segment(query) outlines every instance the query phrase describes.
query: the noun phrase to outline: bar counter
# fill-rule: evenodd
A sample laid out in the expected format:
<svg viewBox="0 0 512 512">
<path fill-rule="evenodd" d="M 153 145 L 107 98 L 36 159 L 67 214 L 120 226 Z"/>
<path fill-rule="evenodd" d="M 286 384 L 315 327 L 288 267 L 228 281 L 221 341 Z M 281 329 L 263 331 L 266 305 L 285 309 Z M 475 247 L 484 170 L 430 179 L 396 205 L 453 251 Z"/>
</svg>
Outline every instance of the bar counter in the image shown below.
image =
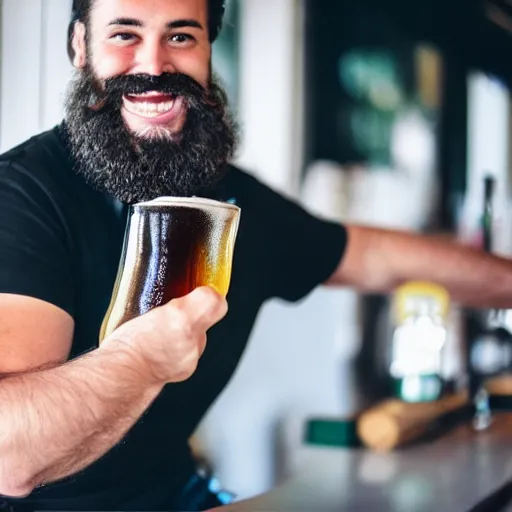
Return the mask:
<svg viewBox="0 0 512 512">
<path fill-rule="evenodd" d="M 494 416 L 492 425 L 484 432 L 475 432 L 469 424 L 460 425 L 437 439 L 403 448 L 389 453 L 378 453 L 363 448 L 357 449 L 305 447 L 300 455 L 299 470 L 295 476 L 264 495 L 215 509 L 216 512 L 354 512 L 361 511 L 398 512 L 488 512 L 512 511 L 512 413 L 501 413 Z"/>
</svg>

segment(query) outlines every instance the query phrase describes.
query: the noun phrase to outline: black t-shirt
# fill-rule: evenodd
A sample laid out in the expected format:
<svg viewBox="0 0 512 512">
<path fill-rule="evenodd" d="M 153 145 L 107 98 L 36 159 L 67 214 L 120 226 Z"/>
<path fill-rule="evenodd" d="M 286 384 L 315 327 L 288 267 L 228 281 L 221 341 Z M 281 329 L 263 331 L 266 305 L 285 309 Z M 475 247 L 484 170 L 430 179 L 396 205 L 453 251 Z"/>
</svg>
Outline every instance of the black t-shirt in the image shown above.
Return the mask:
<svg viewBox="0 0 512 512">
<path fill-rule="evenodd" d="M 80 473 L 57 483 L 36 489 L 28 498 L 20 501 L 40 509 L 120 509 L 123 501 L 132 495 L 146 491 L 164 480 L 170 493 L 178 491 L 193 471 L 194 465 L 188 444 L 188 439 L 207 410 L 229 381 L 241 357 L 259 310 L 267 299 L 275 297 L 290 301 L 300 300 L 333 273 L 343 254 L 346 242 L 346 232 L 343 226 L 319 220 L 237 168 L 231 166 L 228 175 L 209 197 L 220 200 L 233 200 L 243 209 L 235 251 L 227 317 L 209 332 L 207 348 L 195 374 L 185 382 L 166 386 L 158 398 L 122 441 L 102 458 Z M 75 328 L 72 350 L 72 358 L 97 347 L 99 329 L 109 303 L 119 263 L 127 217 L 128 207 L 88 186 L 75 172 L 62 125 L 35 137 L 0 157 L 0 293 L 20 294 L 41 299 L 62 308 L 74 318 Z"/>
</svg>

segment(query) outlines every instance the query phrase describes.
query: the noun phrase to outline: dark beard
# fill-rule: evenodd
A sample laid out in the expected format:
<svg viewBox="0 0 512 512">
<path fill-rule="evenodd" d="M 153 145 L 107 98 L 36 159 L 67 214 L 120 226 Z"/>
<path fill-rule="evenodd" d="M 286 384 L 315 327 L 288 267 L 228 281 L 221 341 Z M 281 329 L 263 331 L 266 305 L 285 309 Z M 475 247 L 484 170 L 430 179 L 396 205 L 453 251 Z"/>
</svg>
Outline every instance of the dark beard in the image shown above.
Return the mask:
<svg viewBox="0 0 512 512">
<path fill-rule="evenodd" d="M 106 81 L 102 88 L 90 70 L 83 70 L 78 73 L 71 83 L 66 102 L 66 125 L 71 151 L 76 163 L 76 172 L 83 176 L 87 183 L 96 190 L 106 193 L 128 204 L 164 196 L 181 196 L 204 195 L 216 185 L 225 174 L 227 163 L 234 155 L 237 142 L 236 126 L 228 111 L 226 95 L 217 81 L 212 77 L 207 91 L 193 79 L 183 74 L 164 74 L 160 76 L 130 75 L 115 77 Z M 121 112 L 123 94 L 136 94 L 154 90 L 165 93 L 184 97 L 187 107 L 186 120 L 182 131 L 177 140 L 148 138 L 136 136 L 125 125 Z"/>
</svg>

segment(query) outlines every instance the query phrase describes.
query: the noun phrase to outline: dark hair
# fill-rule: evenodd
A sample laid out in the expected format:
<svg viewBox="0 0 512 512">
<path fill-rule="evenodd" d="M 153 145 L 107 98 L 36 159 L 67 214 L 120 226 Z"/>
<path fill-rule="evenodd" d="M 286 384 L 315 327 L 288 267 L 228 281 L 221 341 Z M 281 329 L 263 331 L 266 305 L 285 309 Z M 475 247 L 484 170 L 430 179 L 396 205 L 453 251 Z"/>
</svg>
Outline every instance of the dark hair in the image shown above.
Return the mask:
<svg viewBox="0 0 512 512">
<path fill-rule="evenodd" d="M 73 60 L 74 56 L 74 52 L 72 46 L 72 40 L 75 22 L 80 21 L 87 23 L 89 12 L 91 5 L 94 0 L 73 0 L 72 9 L 72 17 L 68 29 L 68 54 L 70 59 Z M 225 10 L 225 6 L 226 0 L 207 0 L 209 8 L 208 21 L 209 38 L 212 43 L 217 38 L 222 26 L 222 21 Z"/>
</svg>

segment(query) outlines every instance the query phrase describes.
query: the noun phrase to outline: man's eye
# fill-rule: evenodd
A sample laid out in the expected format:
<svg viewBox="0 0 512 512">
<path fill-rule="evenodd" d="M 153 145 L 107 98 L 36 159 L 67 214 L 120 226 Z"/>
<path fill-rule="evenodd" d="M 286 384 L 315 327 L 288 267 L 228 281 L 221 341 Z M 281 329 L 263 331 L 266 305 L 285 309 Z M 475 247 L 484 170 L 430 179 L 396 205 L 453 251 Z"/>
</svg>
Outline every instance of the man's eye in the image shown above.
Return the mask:
<svg viewBox="0 0 512 512">
<path fill-rule="evenodd" d="M 194 41 L 194 37 L 188 34 L 180 33 L 181 34 L 176 34 L 169 37 L 169 41 L 172 43 L 178 44 L 182 45 Z"/>
<path fill-rule="evenodd" d="M 111 39 L 116 40 L 114 41 L 127 42 L 131 41 L 136 38 L 134 34 L 126 33 L 116 33 L 111 36 Z"/>
</svg>

